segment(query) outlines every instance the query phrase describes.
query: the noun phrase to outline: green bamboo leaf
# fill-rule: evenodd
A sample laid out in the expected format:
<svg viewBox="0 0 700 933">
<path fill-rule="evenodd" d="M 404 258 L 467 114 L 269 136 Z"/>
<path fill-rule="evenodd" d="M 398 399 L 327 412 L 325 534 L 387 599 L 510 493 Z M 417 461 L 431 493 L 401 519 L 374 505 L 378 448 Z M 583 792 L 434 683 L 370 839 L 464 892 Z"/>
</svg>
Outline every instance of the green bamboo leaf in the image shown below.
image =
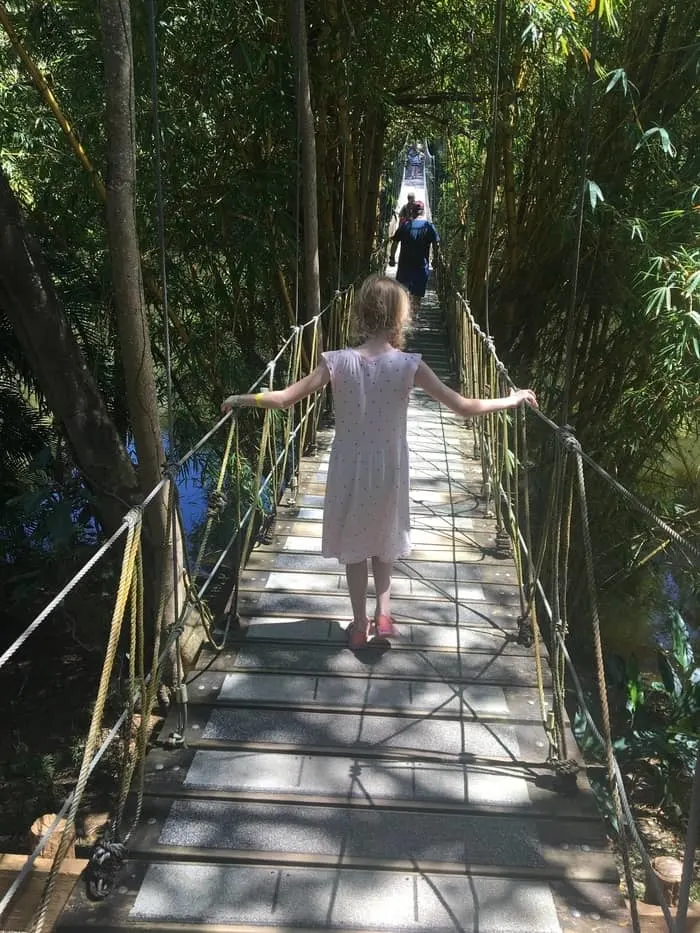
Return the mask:
<svg viewBox="0 0 700 933">
<path fill-rule="evenodd" d="M 605 93 L 609 93 L 618 83 L 621 83 L 623 90 L 624 96 L 627 96 L 629 88 L 628 78 L 626 72 L 623 68 L 619 68 L 611 72 L 611 78 L 605 90 Z"/>
<path fill-rule="evenodd" d="M 598 201 L 604 202 L 604 197 L 602 191 L 596 182 L 588 179 L 586 183 L 587 183 L 589 197 L 592 211 L 594 211 Z"/>
<path fill-rule="evenodd" d="M 632 227 L 631 239 L 634 240 L 637 236 L 642 243 L 644 238 L 641 226 L 639 222 L 633 222 Z"/>
<path fill-rule="evenodd" d="M 674 697 L 679 697 L 682 690 L 682 687 L 680 679 L 667 658 L 663 653 L 658 652 L 657 656 L 657 660 L 664 687 L 667 693 Z"/>
<path fill-rule="evenodd" d="M 684 290 L 685 294 L 689 296 L 693 294 L 700 284 L 700 269 L 690 276 Z M 697 318 L 699 316 L 694 312 L 689 312 Z"/>
<path fill-rule="evenodd" d="M 671 157 L 675 157 L 676 153 L 676 149 L 671 142 L 668 132 L 662 127 L 655 126 L 645 131 L 635 148 L 636 152 L 652 136 L 658 134 L 660 139 L 661 145 L 664 152 Z"/>
</svg>

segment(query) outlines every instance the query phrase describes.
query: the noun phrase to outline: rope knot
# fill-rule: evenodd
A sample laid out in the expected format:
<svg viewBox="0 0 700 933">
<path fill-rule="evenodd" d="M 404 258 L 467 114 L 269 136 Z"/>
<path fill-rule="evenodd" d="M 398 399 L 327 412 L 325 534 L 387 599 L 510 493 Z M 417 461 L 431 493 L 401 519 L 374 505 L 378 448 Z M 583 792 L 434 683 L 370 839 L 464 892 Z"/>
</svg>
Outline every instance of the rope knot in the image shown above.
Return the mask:
<svg viewBox="0 0 700 933">
<path fill-rule="evenodd" d="M 104 900 L 112 890 L 119 872 L 126 856 L 126 845 L 118 842 L 110 842 L 105 839 L 95 843 L 89 859 L 86 876 L 88 896 L 95 900 Z"/>
<path fill-rule="evenodd" d="M 577 453 L 581 453 L 582 449 L 580 441 L 575 437 L 574 430 L 570 425 L 563 425 L 558 428 L 558 431 L 561 442 L 564 447 L 568 452 Z"/>
<path fill-rule="evenodd" d="M 209 493 L 209 499 L 207 511 L 209 517 L 214 518 L 220 516 L 223 512 L 227 504 L 227 495 L 222 491 L 214 490 Z"/>
<path fill-rule="evenodd" d="M 162 476 L 173 482 L 176 480 L 180 467 L 180 463 L 176 460 L 170 459 L 163 465 L 162 472 Z"/>
<path fill-rule="evenodd" d="M 519 616 L 517 620 L 518 626 L 518 631 L 516 639 L 517 643 L 525 647 L 531 647 L 534 641 L 532 623 L 529 615 L 524 616 Z"/>
<path fill-rule="evenodd" d="M 507 376 L 508 372 L 507 368 L 504 363 L 503 363 L 498 359 L 496 359 L 495 364 L 496 369 L 499 374 Z"/>
<path fill-rule="evenodd" d="M 509 558 L 513 556 L 511 537 L 508 531 L 501 527 L 496 533 L 495 556 L 498 558 Z"/>
<path fill-rule="evenodd" d="M 560 793 L 568 795 L 573 795 L 578 792 L 577 777 L 580 768 L 577 762 L 572 759 L 561 759 L 553 762 L 553 767 L 555 778 L 555 789 Z"/>
<path fill-rule="evenodd" d="M 167 630 L 167 638 L 171 641 L 178 639 L 185 633 L 185 615 L 184 611 L 181 611 L 181 618 L 170 625 Z"/>
<path fill-rule="evenodd" d="M 142 521 L 143 511 L 140 506 L 134 506 L 128 511 L 124 517 L 124 520 L 127 524 L 129 530 L 135 529 Z"/>
</svg>

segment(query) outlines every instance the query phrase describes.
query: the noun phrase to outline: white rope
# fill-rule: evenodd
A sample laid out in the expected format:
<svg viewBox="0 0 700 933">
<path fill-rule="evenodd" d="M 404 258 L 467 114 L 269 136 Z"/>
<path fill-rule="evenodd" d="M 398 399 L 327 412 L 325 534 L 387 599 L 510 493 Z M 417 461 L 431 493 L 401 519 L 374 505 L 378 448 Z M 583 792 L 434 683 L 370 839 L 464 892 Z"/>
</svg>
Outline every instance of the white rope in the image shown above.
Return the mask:
<svg viewBox="0 0 700 933">
<path fill-rule="evenodd" d="M 240 532 L 245 526 L 256 506 L 257 498 L 264 492 L 271 481 L 276 467 L 282 462 L 285 452 L 292 445 L 288 444 L 280 453 L 272 467 L 257 491 L 256 496 L 237 526 L 220 556 L 197 595 L 197 599 L 201 599 L 204 595 L 214 577 L 237 538 Z M 289 436 L 290 443 L 294 440 L 314 409 L 317 402 L 313 401 L 295 429 Z"/>
<path fill-rule="evenodd" d="M 125 519 L 120 526 L 114 533 L 85 564 L 40 613 L 36 617 L 25 630 L 6 650 L 0 657 L 0 669 L 11 658 L 53 611 L 89 571 L 107 552 L 128 528 L 128 523 Z"/>
<path fill-rule="evenodd" d="M 681 548 L 687 551 L 696 558 L 700 558 L 700 549 L 694 544 L 669 525 L 617 480 L 613 477 L 585 451 L 581 448 L 581 455 L 584 461 L 633 506 L 661 530 Z M 492 339 L 477 324 L 472 315 L 466 300 L 461 294 L 457 292 L 457 298 L 467 316 L 472 327 L 495 360 L 497 368 L 510 388 L 517 388 L 504 365 L 497 356 Z M 531 408 L 531 413 L 553 431 L 558 438 L 562 437 L 563 429 L 536 408 Z"/>
<path fill-rule="evenodd" d="M 140 504 L 127 512 L 120 526 L 113 534 L 77 572 L 7 649 L 0 657 L 0 669 L 9 661 L 54 610 L 96 564 L 100 561 L 132 523 L 135 515 L 140 514 L 152 502 L 168 481 L 169 476 L 174 476 L 191 457 L 231 418 L 238 416 L 238 411 L 232 410 L 220 418 L 208 432 L 174 464 L 168 468 L 166 475 L 149 493 Z M 252 393 L 269 375 L 284 352 L 299 333 L 309 326 L 317 324 L 333 305 L 332 300 L 316 315 L 302 324 L 293 326 L 291 333 L 273 359 L 269 361 L 261 374 L 247 392 Z"/>
<path fill-rule="evenodd" d="M 56 830 L 60 822 L 68 811 L 74 799 L 75 791 L 72 791 L 56 815 L 52 823 L 41 837 L 34 850 L 29 856 L 8 890 L 0 901 L 0 920 L 27 876 L 49 840 Z M 107 749 L 119 732 L 129 710 L 125 710 L 108 735 L 105 739 L 93 758 L 88 769 L 87 775 L 90 776 L 101 759 Z"/>
<path fill-rule="evenodd" d="M 0 920 L 49 840 L 56 831 L 60 822 L 72 805 L 75 795 L 75 788 L 65 800 L 50 826 L 46 829 L 32 852 L 29 856 L 8 890 L 0 901 Z M 128 703 L 121 714 L 95 754 L 88 768 L 86 777 L 89 778 L 106 752 L 120 732 L 131 710 Z M 179 637 L 178 624 L 171 627 L 154 669 L 159 670 L 174 641 Z M 144 683 L 147 687 L 152 679 L 152 672 L 148 672 Z M 137 689 L 133 693 L 132 702 L 138 699 L 141 690 Z"/>
</svg>

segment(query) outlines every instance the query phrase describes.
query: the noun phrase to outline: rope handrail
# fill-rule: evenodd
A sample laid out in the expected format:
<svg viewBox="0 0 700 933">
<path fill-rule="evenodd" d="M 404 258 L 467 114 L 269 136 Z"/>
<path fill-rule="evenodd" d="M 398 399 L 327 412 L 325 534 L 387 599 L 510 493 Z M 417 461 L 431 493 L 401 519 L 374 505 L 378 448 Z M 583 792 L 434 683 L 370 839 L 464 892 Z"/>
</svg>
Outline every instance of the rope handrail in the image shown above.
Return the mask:
<svg viewBox="0 0 700 933">
<path fill-rule="evenodd" d="M 481 456 L 484 481 L 481 494 L 489 515 L 489 499 L 494 498 L 497 548 L 501 534 L 511 539 L 522 607 L 517 638 L 522 645 L 533 645 L 536 659 L 539 655 L 540 633 L 536 607 L 542 607 L 549 624 L 552 710 L 548 716 L 542 711 L 542 724 L 550 743 L 549 761 L 563 776 L 579 768 L 566 751 L 566 674 L 571 678 L 582 717 L 596 743 L 604 750 L 609 789 L 633 928 L 639 933 L 639 916 L 629 846 L 635 846 L 671 933 L 681 929 L 683 918 L 673 919 L 634 817 L 614 745 L 608 701 L 608 686 L 598 610 L 598 589 L 595 577 L 592 542 L 583 468 L 587 465 L 685 552 L 686 559 L 699 554 L 698 548 L 656 514 L 585 452 L 570 427 L 558 425 L 537 409 L 518 409 L 512 419 L 502 413 L 488 415 L 472 424 L 475 437 L 474 457 Z M 476 323 L 467 302 L 445 275 L 440 285 L 447 298 L 448 321 L 463 392 L 477 396 L 502 395 L 516 387 L 498 356 L 493 341 Z M 573 504 L 577 499 L 580 510 L 579 531 L 583 548 L 582 568 L 595 656 L 595 678 L 600 708 L 602 732 L 593 716 L 567 646 L 571 535 Z M 538 518 L 538 549 L 533 548 L 528 473 L 521 480 L 518 474 L 522 463 L 528 463 L 526 415 L 532 415 L 552 431 L 557 441 L 545 511 Z M 695 848 L 694 836 L 689 832 L 686 844 L 682 895 L 686 898 Z M 542 575 L 545 553 L 552 563 L 546 591 Z M 692 806 L 698 811 L 700 803 L 695 780 Z M 523 434 L 523 447 L 518 451 L 519 426 Z M 538 669 L 538 689 L 543 687 Z"/>
<path fill-rule="evenodd" d="M 687 550 L 700 560 L 700 548 L 674 529 L 621 483 L 607 472 L 592 456 L 581 448 L 581 457 L 593 470 L 640 512 L 648 518 L 681 548 Z M 510 388 L 517 389 L 506 368 L 496 353 L 492 338 L 485 334 L 474 319 L 464 295 L 457 293 L 457 298 L 470 321 L 471 326 L 494 360 L 499 373 Z M 559 425 L 548 417 L 539 409 L 531 409 L 534 416 L 549 428 L 562 444 L 564 437 L 573 433 L 568 427 Z"/>
<path fill-rule="evenodd" d="M 583 687 L 565 641 L 555 624 L 555 614 L 540 576 L 537 574 L 534 578 L 535 586 L 540 596 L 544 610 L 552 627 L 553 636 L 558 643 L 574 686 L 579 706 L 594 737 L 602 748 L 606 748 L 606 741 L 598 729 L 587 702 Z M 651 862 L 635 825 L 619 764 L 615 758 L 614 763 L 614 774 L 627 826 L 631 833 L 639 851 L 650 881 L 671 931 L 675 930 L 674 923 L 669 910 L 658 878 L 652 869 Z M 512 509 L 512 503 L 503 485 L 499 483 L 499 492 L 504 504 L 510 510 L 512 522 L 519 541 L 519 546 L 531 563 L 533 558 Z"/>
<path fill-rule="evenodd" d="M 202 598 L 209 587 L 213 578 L 220 567 L 241 531 L 246 525 L 256 507 L 255 501 L 250 504 L 245 514 L 237 524 L 228 542 L 206 580 L 197 594 L 197 598 Z M 282 462 L 288 448 L 285 447 L 280 453 L 269 472 L 258 489 L 258 495 L 262 494 L 268 487 L 272 481 L 277 466 Z M 295 440 L 316 405 L 312 404 L 290 436 L 290 440 Z"/>
<path fill-rule="evenodd" d="M 57 595 L 6 653 L 6 662 L 61 601 L 128 529 L 129 533 L 115 607 L 108 651 L 93 719 L 76 788 L 65 801 L 57 817 L 43 835 L 0 903 L 0 917 L 7 908 L 48 841 L 60 826 L 66 814 L 58 850 L 32 930 L 39 933 L 43 926 L 55 883 L 57 867 L 67 851 L 69 827 L 73 825 L 76 811 L 88 780 L 106 750 L 114 741 L 127 720 L 133 721 L 136 700 L 141 692 L 142 725 L 139 729 L 139 745 L 135 755 L 125 759 L 119 805 L 111 831 L 119 835 L 125 802 L 137 761 L 140 765 L 139 802 L 143 793 L 143 770 L 141 760 L 145 752 L 145 721 L 152 706 L 164 663 L 185 630 L 186 618 L 192 608 L 198 610 L 206 636 L 217 652 L 224 646 L 214 642 L 209 628 L 211 617 L 203 598 L 244 527 L 248 529 L 242 555 L 237 564 L 236 583 L 247 554 L 253 526 L 252 517 L 261 504 L 263 494 L 272 489 L 273 496 L 282 493 L 277 475 L 281 464 L 286 471 L 291 448 L 300 443 L 300 458 L 309 427 L 315 432 L 321 407 L 317 398 L 308 400 L 304 413 L 293 430 L 294 410 L 289 411 L 284 443 L 278 448 L 275 432 L 270 430 L 272 410 L 266 411 L 259 448 L 258 472 L 252 501 L 243 517 L 239 517 L 232 535 L 205 580 L 198 587 L 197 572 L 190 578 L 186 550 L 182 577 L 172 577 L 177 588 L 181 578 L 185 585 L 185 598 L 181 605 L 174 601 L 175 616 L 163 644 L 156 644 L 154 665 L 150 674 L 144 674 L 138 688 L 132 657 L 138 638 L 143 656 L 143 584 L 140 553 L 140 535 L 144 509 L 169 482 L 167 541 L 178 509 L 174 481 L 178 470 L 231 418 L 231 425 L 217 488 L 218 496 L 231 450 L 231 443 L 237 424 L 238 411 L 226 413 L 181 459 L 167 467 L 164 477 L 145 498 L 140 506 L 130 509 L 119 528 Z M 327 328 L 329 345 L 344 340 L 353 285 L 338 292 L 321 312 L 302 324 L 295 325 L 277 353 L 266 365 L 250 391 L 266 381 L 273 387 L 276 367 L 286 350 L 294 343 L 287 376 L 298 378 L 302 360 L 301 348 L 303 331 L 313 327 L 310 366 L 318 363 L 320 321 L 326 313 L 334 310 Z M 132 646 L 130 650 L 129 697 L 121 714 L 97 752 L 93 753 L 97 731 L 96 721 L 101 720 L 120 627 L 127 604 L 131 605 Z M 187 691 L 178 650 L 175 672 L 177 676 L 175 693 L 179 715 L 186 715 Z M 198 569 L 212 518 L 211 510 L 197 562 Z M 161 587 L 161 603 L 157 618 L 163 618 L 166 592 Z M 271 468 L 263 479 L 262 468 L 268 454 Z M 117 848 L 125 851 L 124 845 L 133 831 L 133 825 Z M 298 459 L 292 448 L 290 463 L 294 469 Z M 139 822 L 140 802 L 133 823 Z"/>
<path fill-rule="evenodd" d="M 652 870 L 651 861 L 636 828 L 629 804 L 622 774 L 618 764 L 615 759 L 615 778 L 623 806 L 625 820 L 639 851 L 650 881 L 658 900 L 670 931 L 675 929 L 674 924 L 659 879 Z M 587 703 L 583 687 L 565 641 L 555 629 L 555 636 L 559 642 L 576 694 L 579 706 L 594 737 L 601 747 L 605 747 L 605 740 L 598 729 Z M 535 583 L 550 623 L 555 620 L 543 583 L 538 575 Z M 521 548 L 531 560 L 526 543 L 518 527 L 518 535 Z M 503 496 L 505 492 L 501 486 L 500 492 Z"/>
<path fill-rule="evenodd" d="M 175 476 L 184 465 L 230 420 L 238 418 L 239 411 L 232 410 L 222 417 L 183 455 L 167 467 L 164 476 L 140 503 L 127 512 L 122 522 L 109 539 L 96 551 L 28 625 L 25 629 L 0 656 L 0 670 L 8 662 L 65 598 L 87 574 L 107 553 L 132 524 L 134 512 L 144 512 L 162 490 L 170 477 Z M 319 313 L 307 321 L 292 327 L 291 332 L 276 355 L 265 366 L 262 372 L 247 391 L 251 393 L 261 385 L 294 339 L 309 326 L 316 326 L 323 317 L 333 306 L 336 298 L 346 296 L 352 286 L 337 294 Z"/>
</svg>

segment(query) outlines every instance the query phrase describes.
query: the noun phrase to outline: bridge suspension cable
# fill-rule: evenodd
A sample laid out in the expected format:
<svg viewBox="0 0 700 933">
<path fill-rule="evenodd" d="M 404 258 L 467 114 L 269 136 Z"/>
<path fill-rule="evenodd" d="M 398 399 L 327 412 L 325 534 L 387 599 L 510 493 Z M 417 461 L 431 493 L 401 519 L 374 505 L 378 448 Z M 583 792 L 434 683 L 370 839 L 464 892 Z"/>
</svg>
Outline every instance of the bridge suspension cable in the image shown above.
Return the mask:
<svg viewBox="0 0 700 933">
<path fill-rule="evenodd" d="M 537 409 L 529 410 L 548 429 L 555 441 L 555 456 L 546 512 L 540 523 L 542 529 L 538 548 L 533 547 L 528 468 L 521 477 L 521 464 L 529 463 L 525 412 L 516 411 L 513 425 L 501 412 L 489 417 L 489 425 L 475 437 L 475 456 L 485 456 L 490 482 L 483 492 L 486 503 L 493 494 L 497 523 L 507 526 L 522 592 L 521 638 L 534 642 L 533 652 L 537 661 L 542 636 L 537 618 L 537 594 L 548 618 L 551 640 L 550 657 L 553 679 L 553 712 L 547 715 L 544 708 L 544 687 L 540 665 L 536 667 L 543 725 L 550 741 L 550 760 L 559 767 L 566 764 L 566 748 L 563 742 L 565 716 L 565 671 L 570 675 L 583 716 L 605 756 L 611 793 L 617 814 L 621 853 L 628 844 L 627 833 L 639 852 L 664 913 L 669 932 L 678 928 L 669 910 L 634 820 L 619 766 L 614 753 L 609 714 L 596 581 L 583 466 L 590 466 L 622 499 L 676 545 L 691 563 L 697 564 L 700 550 L 624 487 L 584 451 L 570 428 L 558 425 Z M 595 650 L 598 699 L 602 713 L 603 730 L 595 722 L 566 644 L 569 571 L 568 562 L 575 497 L 579 505 L 584 562 L 583 569 L 587 588 L 592 637 Z M 445 293 L 443 299 L 450 313 L 449 325 L 459 367 L 461 385 L 472 385 L 475 395 L 501 394 L 516 387 L 502 362 L 498 359 L 492 339 L 479 327 L 462 295 Z M 552 560 L 551 586 L 548 594 L 541 579 L 547 552 Z M 695 842 L 689 834 L 685 862 L 691 865 Z"/>
<path fill-rule="evenodd" d="M 141 698 L 141 724 L 145 724 L 159 684 L 163 661 L 184 630 L 185 617 L 191 605 L 202 606 L 205 595 L 237 541 L 236 582 L 252 544 L 254 516 L 262 506 L 262 496 L 270 489 L 276 506 L 289 478 L 289 467 L 298 470 L 310 427 L 317 425 L 323 400 L 318 396 L 307 400 L 295 425 L 293 410 L 288 413 L 281 445 L 277 447 L 277 431 L 272 410 L 266 410 L 259 449 L 253 497 L 241 516 L 240 481 L 236 485 L 237 520 L 231 536 L 203 581 L 199 579 L 213 522 L 222 515 L 218 508 L 210 509 L 193 571 L 185 566 L 186 598 L 162 644 L 155 650 L 152 671 L 139 675 L 131 660 L 144 652 L 142 574 L 140 567 L 140 534 L 144 512 L 168 483 L 168 534 L 179 517 L 174 481 L 183 466 L 229 421 L 229 430 L 213 499 L 222 494 L 225 473 L 230 466 L 232 446 L 236 443 L 234 462 L 238 471 L 242 459 L 238 447 L 238 409 L 224 415 L 180 458 L 166 467 L 163 477 L 138 506 L 128 511 L 120 526 L 0 656 L 0 668 L 7 664 L 41 625 L 126 533 L 127 537 L 109 642 L 108 654 L 76 788 L 70 794 L 0 902 L 0 919 L 6 911 L 42 851 L 65 817 L 62 839 L 67 840 L 88 779 L 126 724 L 133 720 L 135 699 Z M 352 286 L 337 294 L 316 317 L 295 327 L 247 391 L 251 393 L 267 382 L 272 389 L 280 361 L 288 354 L 287 381 L 301 378 L 304 359 L 301 349 L 305 332 L 311 327 L 311 366 L 316 364 L 320 350 L 320 332 L 325 323 L 325 344 L 332 349 L 347 343 L 349 313 L 353 294 Z M 132 618 L 129 685 L 127 705 L 98 749 L 95 742 L 101 722 L 122 619 L 128 608 Z M 47 883 L 44 898 L 35 917 L 33 933 L 39 933 L 45 921 L 58 867 L 69 843 L 62 841 Z M 116 817 L 111 827 L 110 836 L 125 838 L 119 828 L 137 760 L 126 761 Z M 221 650 L 225 640 L 215 641 L 208 611 L 204 613 L 205 637 L 216 650 Z M 180 703 L 186 707 L 186 692 L 180 671 L 177 695 Z M 145 738 L 137 732 L 138 748 L 145 749 Z M 243 546 L 239 542 L 244 531 Z"/>
</svg>

